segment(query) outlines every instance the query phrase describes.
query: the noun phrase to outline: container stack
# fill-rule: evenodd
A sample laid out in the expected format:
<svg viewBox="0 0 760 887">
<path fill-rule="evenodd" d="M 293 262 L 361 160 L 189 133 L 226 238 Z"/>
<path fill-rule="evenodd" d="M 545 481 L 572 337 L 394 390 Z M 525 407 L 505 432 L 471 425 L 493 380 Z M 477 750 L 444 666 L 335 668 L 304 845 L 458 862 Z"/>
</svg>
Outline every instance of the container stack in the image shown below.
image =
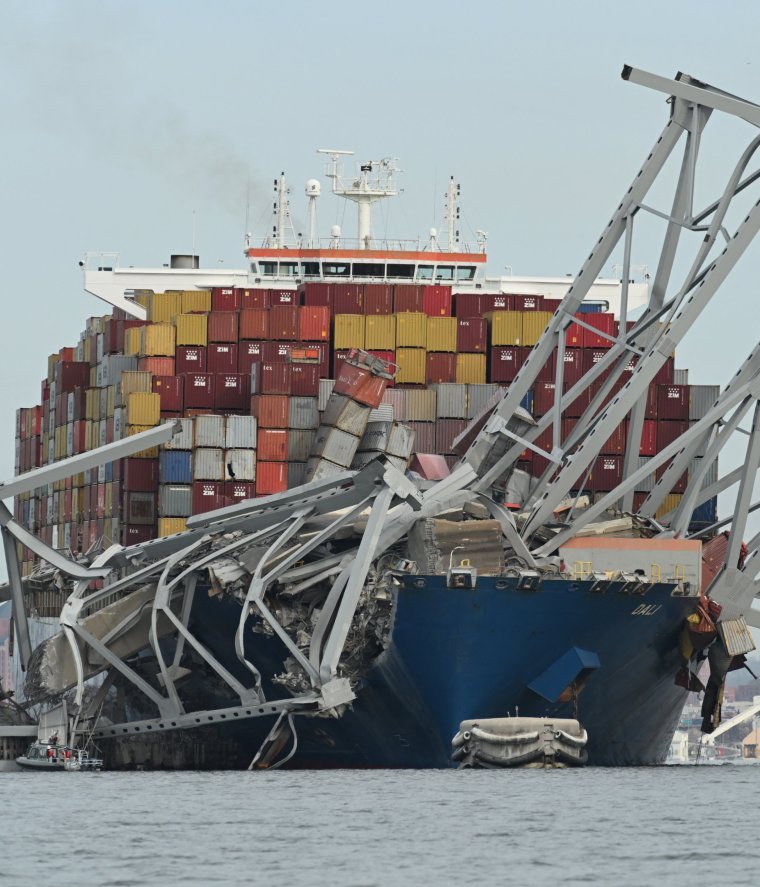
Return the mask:
<svg viewBox="0 0 760 887">
<path fill-rule="evenodd" d="M 413 455 L 436 453 L 454 465 L 453 440 L 514 377 L 560 303 L 537 295 L 509 295 L 476 291 L 455 294 L 449 285 L 314 282 L 283 289 L 233 288 L 138 294 L 137 299 L 147 309 L 148 321 L 132 320 L 117 309 L 110 316 L 90 318 L 77 344 L 50 356 L 39 405 L 17 411 L 15 471 L 23 472 L 122 438 L 171 419 L 183 418 L 183 432 L 163 447 L 86 472 L 17 497 L 15 517 L 52 546 L 81 553 L 99 540 L 129 544 L 183 530 L 187 516 L 256 496 L 276 494 L 312 478 L 362 466 L 381 453 L 403 469 Z M 670 358 L 650 388 L 641 451 L 642 464 L 707 412 L 718 393 L 714 386 L 692 386 Z M 604 355 L 616 330 L 614 315 L 600 310 L 582 315 L 591 330 L 576 324 L 569 326 L 564 362 L 565 391 Z M 600 495 L 620 483 L 626 434 L 625 423 L 610 437 L 592 471 L 586 491 Z M 554 365 L 545 366 L 524 404 L 537 418 L 550 410 L 555 400 Z M 543 456 L 527 451 L 519 467 L 539 475 L 550 464 Z M 589 400 L 581 397 L 564 415 L 563 434 L 569 434 Z M 383 380 L 358 397 L 352 385 L 365 373 Z M 355 356 L 361 348 L 387 370 L 378 377 Z M 695 512 L 695 520 L 708 525 L 715 518 L 715 499 Z M 33 568 L 31 552 L 22 549 L 22 572 Z M 654 474 L 637 491 L 637 505 L 654 482 Z M 673 493 L 660 512 L 674 508 L 681 493 Z M 551 436 L 546 433 L 536 444 L 550 452 Z"/>
</svg>

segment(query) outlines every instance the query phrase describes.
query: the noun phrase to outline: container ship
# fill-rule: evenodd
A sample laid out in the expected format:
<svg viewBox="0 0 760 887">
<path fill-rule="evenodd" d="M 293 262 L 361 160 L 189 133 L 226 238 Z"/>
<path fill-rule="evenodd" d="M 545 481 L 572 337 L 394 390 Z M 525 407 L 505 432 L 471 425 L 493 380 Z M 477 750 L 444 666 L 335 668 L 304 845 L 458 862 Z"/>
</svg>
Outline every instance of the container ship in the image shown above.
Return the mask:
<svg viewBox="0 0 760 887">
<path fill-rule="evenodd" d="M 589 732 L 589 761 L 601 765 L 663 762 L 702 651 L 687 632 L 709 590 L 717 605 L 726 560 L 744 566 L 717 516 L 719 408 L 736 402 L 731 386 L 693 385 L 674 362 L 679 315 L 663 311 L 661 265 L 653 288 L 630 281 L 630 249 L 618 281 L 598 277 L 652 182 L 640 175 L 576 279 L 487 278 L 485 238 L 469 248 L 458 240 L 458 185 L 448 185 L 446 232 L 413 243 L 375 239 L 370 218 L 373 203 L 396 195 L 393 160 L 370 161 L 346 178 L 344 152 L 327 151 L 326 172 L 335 194 L 357 204 L 357 237 L 349 240 L 335 225 L 324 243 L 315 236 L 319 180 L 307 182 L 309 237 L 292 233 L 285 176 L 276 179 L 273 233 L 256 246 L 246 241 L 246 267 L 238 271 L 203 270 L 196 256 L 174 256 L 163 269 L 122 268 L 102 253 L 84 261 L 85 289 L 110 305 L 109 314 L 89 318 L 78 342 L 49 357 L 39 404 L 17 411 L 15 499 L 4 533 L 14 608 L 18 698 L 64 707 L 67 729 L 98 741 L 107 766 L 213 767 L 276 766 L 451 766 L 450 742 L 462 720 L 513 715 L 578 717 Z M 751 645 L 743 606 L 729 604 L 711 647 L 712 718 L 726 671 Z M 50 636 L 31 643 L 33 617 L 51 619 Z"/>
</svg>

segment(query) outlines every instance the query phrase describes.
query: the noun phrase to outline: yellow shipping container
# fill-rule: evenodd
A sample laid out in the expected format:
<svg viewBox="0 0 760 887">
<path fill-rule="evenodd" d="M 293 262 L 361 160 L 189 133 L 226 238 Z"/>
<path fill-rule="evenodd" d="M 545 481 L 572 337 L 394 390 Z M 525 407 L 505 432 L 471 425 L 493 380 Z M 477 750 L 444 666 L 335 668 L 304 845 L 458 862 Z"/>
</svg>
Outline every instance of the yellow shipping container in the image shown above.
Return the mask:
<svg viewBox="0 0 760 887">
<path fill-rule="evenodd" d="M 456 382 L 462 384 L 484 384 L 486 381 L 486 356 L 483 354 L 458 354 L 456 362 Z"/>
<path fill-rule="evenodd" d="M 366 317 L 365 328 L 365 346 L 366 350 L 393 351 L 396 347 L 396 317 L 392 315 L 371 315 Z"/>
<path fill-rule="evenodd" d="M 88 387 L 93 388 L 97 386 L 97 366 L 92 366 L 89 370 L 89 374 Z"/>
<path fill-rule="evenodd" d="M 181 313 L 175 318 L 176 334 L 176 345 L 181 346 L 188 345 L 207 346 L 207 329 L 208 319 L 205 314 L 189 314 Z"/>
<path fill-rule="evenodd" d="M 56 366 L 60 359 L 58 353 L 49 355 L 48 360 L 48 365 L 47 380 L 50 384 L 54 381 L 55 375 L 55 370 Z"/>
<path fill-rule="evenodd" d="M 396 362 L 399 368 L 397 373 L 396 380 L 399 384 L 420 384 L 424 385 L 426 381 L 426 352 L 424 348 L 398 348 L 396 351 Z"/>
<path fill-rule="evenodd" d="M 522 345 L 522 328 L 523 312 L 507 311 L 492 311 L 485 315 L 489 325 L 491 342 L 492 345 Z"/>
<path fill-rule="evenodd" d="M 365 315 L 343 314 L 334 316 L 334 349 L 341 350 L 356 348 L 365 349 Z"/>
<path fill-rule="evenodd" d="M 99 402 L 100 390 L 96 388 L 88 388 L 85 392 L 85 418 L 90 420 L 94 419 L 96 410 L 99 406 Z"/>
<path fill-rule="evenodd" d="M 453 317 L 436 317 L 427 317 L 427 350 L 437 352 L 457 352 L 457 318 Z"/>
<path fill-rule="evenodd" d="M 208 313 L 212 310 L 211 295 L 211 290 L 192 290 L 190 291 L 181 291 L 181 314 L 204 312 Z"/>
<path fill-rule="evenodd" d="M 106 418 L 113 418 L 116 405 L 116 385 L 112 385 L 107 387 L 106 406 Z"/>
<path fill-rule="evenodd" d="M 174 325 L 169 323 L 151 323 L 141 328 L 141 347 L 140 356 L 174 356 L 176 349 L 176 329 Z"/>
<path fill-rule="evenodd" d="M 133 454 L 133 457 L 140 458 L 158 458 L 159 451 L 159 447 L 153 447 Z M 133 436 L 139 433 L 150 430 L 156 426 L 128 425 L 127 428 L 127 436 Z"/>
<path fill-rule="evenodd" d="M 154 293 L 149 290 L 142 290 L 140 291 L 136 291 L 133 296 L 133 301 L 145 308 L 148 313 L 150 312 L 151 304 Z"/>
<path fill-rule="evenodd" d="M 659 519 L 665 516 L 669 512 L 677 508 L 680 504 L 683 497 L 682 494 L 670 494 L 665 497 L 663 502 L 656 512 L 655 517 Z"/>
<path fill-rule="evenodd" d="M 127 406 L 127 422 L 131 425 L 154 426 L 160 423 L 160 393 L 134 392 L 128 395 Z"/>
<path fill-rule="evenodd" d="M 154 323 L 171 323 L 176 316 L 182 312 L 182 297 L 180 292 L 172 292 L 156 293 L 153 295 L 148 313 L 148 319 Z"/>
<path fill-rule="evenodd" d="M 420 312 L 404 312 L 396 314 L 396 347 L 426 348 L 428 316 Z"/>
<path fill-rule="evenodd" d="M 167 518 L 158 518 L 158 537 L 164 537 L 183 532 L 187 529 L 186 523 L 186 519 L 181 517 L 171 517 Z"/>
<path fill-rule="evenodd" d="M 125 371 L 121 373 L 120 386 L 120 394 L 119 401 L 122 406 L 127 406 L 129 395 L 134 392 L 152 392 L 152 373 L 145 371 Z"/>
<path fill-rule="evenodd" d="M 546 328 L 553 316 L 553 312 L 543 311 L 526 311 L 522 313 L 522 340 L 521 344 L 525 346 L 532 346 L 536 344 Z"/>
<path fill-rule="evenodd" d="M 124 330 L 124 356 L 138 356 L 141 348 L 142 327 L 131 327 Z"/>
</svg>

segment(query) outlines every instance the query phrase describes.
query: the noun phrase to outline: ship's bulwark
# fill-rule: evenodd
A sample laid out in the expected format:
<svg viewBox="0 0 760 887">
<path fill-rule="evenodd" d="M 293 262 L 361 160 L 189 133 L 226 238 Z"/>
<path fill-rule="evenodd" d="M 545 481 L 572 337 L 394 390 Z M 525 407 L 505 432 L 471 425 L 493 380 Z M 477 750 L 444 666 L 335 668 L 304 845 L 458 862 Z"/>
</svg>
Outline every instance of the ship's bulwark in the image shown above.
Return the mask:
<svg viewBox="0 0 760 887">
<path fill-rule="evenodd" d="M 514 580 L 481 578 L 475 590 L 446 588 L 445 577 L 425 577 L 423 588 L 411 584 L 398 590 L 392 634 L 387 648 L 375 661 L 357 690 L 357 701 L 339 718 L 295 717 L 299 747 L 288 767 L 353 767 L 438 768 L 450 766 L 450 742 L 462 720 L 512 715 L 574 717 L 573 703 L 549 703 L 527 687 L 573 646 L 597 653 L 601 665 L 590 676 L 578 700 L 578 716 L 589 735 L 589 765 L 652 765 L 663 762 L 687 693 L 673 682 L 681 662 L 677 637 L 686 616 L 694 610 L 695 599 L 670 595 L 672 586 L 652 584 L 646 595 L 589 592 L 590 583 L 545 579 L 539 591 L 517 591 Z M 223 663 L 242 678 L 249 677 L 235 657 L 233 639 L 240 611 L 236 602 L 198 594 L 193 616 L 193 632 Z M 272 718 L 244 721 L 209 737 L 204 761 L 214 767 L 213 737 L 223 737 L 226 758 L 216 766 L 247 766 L 272 725 Z M 264 675 L 283 672 L 282 648 L 277 640 L 247 631 L 249 652 Z M 266 681 L 264 687 L 269 698 L 283 696 L 282 690 Z M 229 739 L 235 737 L 237 757 L 229 755 Z"/>
</svg>

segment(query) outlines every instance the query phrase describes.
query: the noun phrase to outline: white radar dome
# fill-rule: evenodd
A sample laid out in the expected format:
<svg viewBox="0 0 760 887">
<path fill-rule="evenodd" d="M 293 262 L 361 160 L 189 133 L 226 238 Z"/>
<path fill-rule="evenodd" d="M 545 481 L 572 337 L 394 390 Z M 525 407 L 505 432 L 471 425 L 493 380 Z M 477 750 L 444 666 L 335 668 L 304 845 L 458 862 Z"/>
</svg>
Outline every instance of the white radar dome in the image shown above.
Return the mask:
<svg viewBox="0 0 760 887">
<path fill-rule="evenodd" d="M 435 239 L 436 238 L 438 233 L 436 227 L 431 227 L 433 228 L 430 228 L 429 236 L 433 239 Z"/>
<path fill-rule="evenodd" d="M 341 231 L 340 226 L 338 225 L 333 225 L 331 228 L 331 236 L 334 237 L 340 237 Z"/>
<path fill-rule="evenodd" d="M 321 192 L 321 185 L 319 181 L 315 179 L 309 179 L 306 184 L 305 189 L 306 195 L 311 196 L 319 196 Z"/>
</svg>

